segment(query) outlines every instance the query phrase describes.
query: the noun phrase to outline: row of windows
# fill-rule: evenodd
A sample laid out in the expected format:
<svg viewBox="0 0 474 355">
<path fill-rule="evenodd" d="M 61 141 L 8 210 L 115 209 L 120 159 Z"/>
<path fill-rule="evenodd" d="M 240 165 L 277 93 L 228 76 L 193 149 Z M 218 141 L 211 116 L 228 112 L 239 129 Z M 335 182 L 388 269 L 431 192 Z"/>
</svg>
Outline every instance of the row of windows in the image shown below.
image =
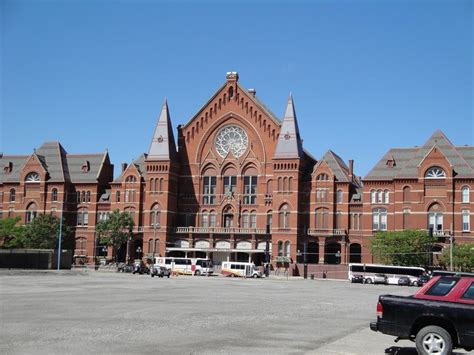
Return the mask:
<svg viewBox="0 0 474 355">
<path fill-rule="evenodd" d="M 17 202 L 16 201 L 16 190 L 12 188 L 11 190 L 10 188 L 9 201 L 11 203 Z M 51 191 L 51 198 L 52 202 L 57 202 L 58 198 L 58 190 L 55 188 L 54 187 Z"/>
<path fill-rule="evenodd" d="M 383 203 L 388 204 L 389 202 L 389 191 L 387 190 L 383 190 L 385 191 L 380 190 L 374 191 L 376 190 L 371 190 L 370 195 L 372 204 L 377 203 Z"/>
<path fill-rule="evenodd" d="M 76 196 L 76 201 L 79 203 L 90 203 L 91 201 L 91 192 L 89 191 L 77 191 Z"/>
<path fill-rule="evenodd" d="M 278 241 L 278 256 L 283 256 L 290 257 L 291 253 L 291 249 L 290 246 L 291 246 L 290 241 L 286 241 L 284 244 L 282 241 Z"/>
<path fill-rule="evenodd" d="M 203 204 L 208 205 L 213 205 L 217 203 L 216 192 L 216 186 L 217 176 L 205 176 L 203 179 L 203 193 L 202 200 Z M 257 176 L 244 176 L 243 201 L 243 205 L 251 205 L 256 204 L 257 190 Z M 224 193 L 227 194 L 236 192 L 236 182 L 237 180 L 236 176 L 224 176 Z"/>
</svg>

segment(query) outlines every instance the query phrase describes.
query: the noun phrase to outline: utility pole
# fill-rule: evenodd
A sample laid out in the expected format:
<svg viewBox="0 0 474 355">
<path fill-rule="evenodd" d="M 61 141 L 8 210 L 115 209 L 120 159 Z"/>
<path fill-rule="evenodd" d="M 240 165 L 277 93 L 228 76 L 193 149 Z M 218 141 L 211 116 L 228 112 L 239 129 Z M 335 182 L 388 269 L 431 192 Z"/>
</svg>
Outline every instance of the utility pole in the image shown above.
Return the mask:
<svg viewBox="0 0 474 355">
<path fill-rule="evenodd" d="M 58 247 L 57 266 L 57 270 L 59 273 L 60 269 L 61 254 L 62 238 L 62 227 L 63 219 L 64 199 L 64 194 L 63 197 L 61 204 L 61 211 L 58 236 Z"/>
</svg>

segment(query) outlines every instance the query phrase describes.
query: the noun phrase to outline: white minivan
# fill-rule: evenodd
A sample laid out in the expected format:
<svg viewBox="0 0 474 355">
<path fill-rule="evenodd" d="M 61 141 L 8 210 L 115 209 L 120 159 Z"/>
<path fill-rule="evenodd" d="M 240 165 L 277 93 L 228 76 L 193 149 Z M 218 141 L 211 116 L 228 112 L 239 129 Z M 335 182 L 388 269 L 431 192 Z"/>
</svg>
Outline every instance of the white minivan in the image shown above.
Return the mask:
<svg viewBox="0 0 474 355">
<path fill-rule="evenodd" d="M 236 276 L 241 277 L 247 277 L 258 278 L 262 277 L 261 271 L 257 270 L 254 263 L 242 262 L 235 262 L 229 261 L 231 262 L 222 262 L 221 270 L 221 274 L 225 276 L 229 276 L 234 277 Z"/>
<path fill-rule="evenodd" d="M 213 260 L 201 258 L 194 258 L 196 259 L 192 259 L 192 269 L 193 273 L 195 276 L 204 275 L 212 275 L 214 271 L 214 267 L 212 261 Z"/>
<path fill-rule="evenodd" d="M 176 273 L 186 275 L 193 275 L 192 266 L 192 260 L 188 258 L 162 257 L 157 257 L 155 263 L 155 267 L 164 266 L 169 270 Z"/>
</svg>

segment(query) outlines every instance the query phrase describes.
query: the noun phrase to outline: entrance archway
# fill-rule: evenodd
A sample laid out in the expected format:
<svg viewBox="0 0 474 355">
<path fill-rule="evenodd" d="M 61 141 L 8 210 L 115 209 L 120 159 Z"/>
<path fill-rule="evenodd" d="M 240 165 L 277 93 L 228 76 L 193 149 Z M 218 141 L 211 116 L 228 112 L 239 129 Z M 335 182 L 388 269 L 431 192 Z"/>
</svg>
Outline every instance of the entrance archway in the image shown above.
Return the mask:
<svg viewBox="0 0 474 355">
<path fill-rule="evenodd" d="M 306 260 L 307 258 L 307 263 L 312 264 L 317 264 L 319 260 L 319 243 L 317 242 L 309 242 L 307 248 L 307 255 Z"/>
<path fill-rule="evenodd" d="M 234 214 L 233 210 L 231 206 L 228 206 L 224 208 L 223 213 L 223 219 L 222 224 L 224 227 L 229 228 L 233 227 L 234 221 Z"/>
<path fill-rule="evenodd" d="M 351 245 L 350 243 L 350 249 L 349 262 L 352 263 L 361 263 L 362 257 L 362 249 L 360 244 L 356 243 L 352 243 Z"/>
<path fill-rule="evenodd" d="M 341 247 L 339 243 L 331 243 L 325 245 L 325 256 L 324 261 L 325 259 L 325 264 L 340 264 L 341 260 L 340 254 L 341 252 Z"/>
</svg>

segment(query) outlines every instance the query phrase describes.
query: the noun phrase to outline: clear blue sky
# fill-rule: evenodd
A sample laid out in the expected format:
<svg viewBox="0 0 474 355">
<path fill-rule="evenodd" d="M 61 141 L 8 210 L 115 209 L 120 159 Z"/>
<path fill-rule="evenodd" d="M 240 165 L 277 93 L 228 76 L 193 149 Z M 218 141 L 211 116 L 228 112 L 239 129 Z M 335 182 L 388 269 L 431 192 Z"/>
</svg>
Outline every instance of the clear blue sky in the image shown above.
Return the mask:
<svg viewBox="0 0 474 355">
<path fill-rule="evenodd" d="M 330 148 L 346 160 L 354 158 L 356 173 L 364 176 L 390 147 L 403 147 L 423 144 L 435 129 L 441 128 L 455 145 L 474 144 L 473 107 L 473 2 L 468 0 L 384 1 L 133 1 L 22 1 L 0 0 L 1 22 L 1 150 L 6 154 L 27 154 L 46 140 L 59 140 L 69 153 L 93 153 L 108 149 L 116 170 L 121 161 L 130 161 L 148 149 L 164 96 L 168 98 L 173 125 L 187 122 L 225 80 L 226 71 L 239 71 L 242 86 L 257 89 L 257 96 L 280 118 L 283 114 L 288 94 L 292 91 L 305 148 L 318 159 Z"/>
</svg>

